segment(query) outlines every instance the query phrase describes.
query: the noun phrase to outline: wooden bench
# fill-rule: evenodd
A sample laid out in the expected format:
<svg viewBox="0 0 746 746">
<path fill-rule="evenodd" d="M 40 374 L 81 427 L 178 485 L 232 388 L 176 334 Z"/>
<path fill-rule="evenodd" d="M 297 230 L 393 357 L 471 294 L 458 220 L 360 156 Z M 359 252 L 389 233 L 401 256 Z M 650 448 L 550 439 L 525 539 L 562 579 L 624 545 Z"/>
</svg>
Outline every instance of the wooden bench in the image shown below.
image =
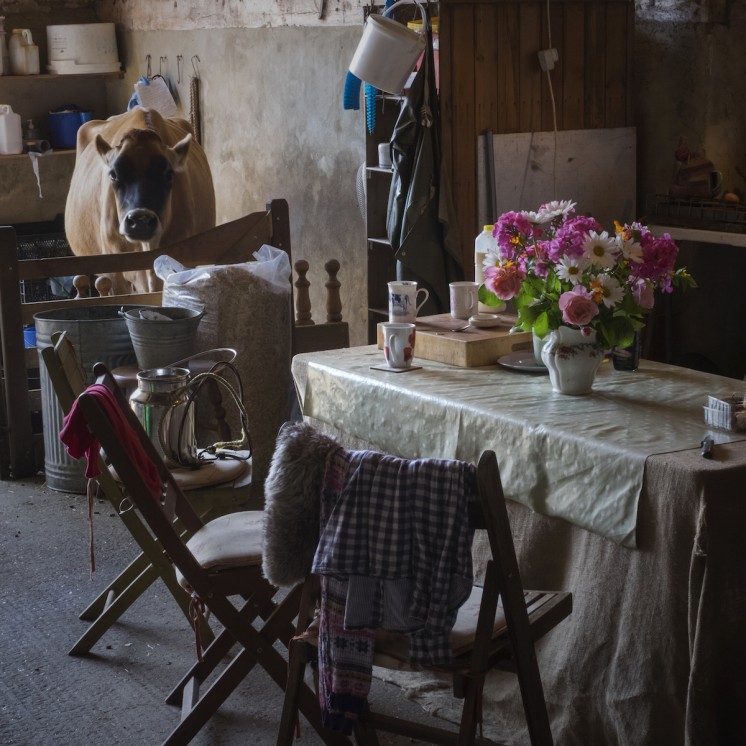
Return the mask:
<svg viewBox="0 0 746 746">
<path fill-rule="evenodd" d="M 38 351 L 24 347 L 23 327 L 33 323 L 34 314 L 57 309 L 118 304 L 161 305 L 161 292 L 112 296 L 104 295 L 38 302 L 23 302 L 21 287 L 22 281 L 71 276 L 91 277 L 105 273 L 150 269 L 156 256 L 167 254 L 187 266 L 240 263 L 253 260 L 253 253 L 265 243 L 291 253 L 288 204 L 283 198 L 268 201 L 265 209 L 221 225 L 177 244 L 150 251 L 111 255 L 38 259 L 19 259 L 16 233 L 12 227 L 0 227 L 0 326 L 2 390 L 0 394 L 0 479 L 21 478 L 35 475 L 44 463 L 41 434 L 33 432 L 32 413 L 41 411 L 41 391 L 29 382 L 29 371 L 39 367 Z M 342 322 L 336 274 L 339 265 L 332 260 L 327 265 L 327 271 L 334 270 L 328 281 L 330 316 L 337 320 L 315 325 L 311 320 L 305 269 L 298 288 L 299 314 L 305 316 L 293 330 L 293 352 L 349 346 L 348 324 Z M 77 279 L 76 287 L 88 284 Z M 305 263 L 298 262 L 302 270 Z M 291 303 L 293 299 L 291 280 Z"/>
</svg>

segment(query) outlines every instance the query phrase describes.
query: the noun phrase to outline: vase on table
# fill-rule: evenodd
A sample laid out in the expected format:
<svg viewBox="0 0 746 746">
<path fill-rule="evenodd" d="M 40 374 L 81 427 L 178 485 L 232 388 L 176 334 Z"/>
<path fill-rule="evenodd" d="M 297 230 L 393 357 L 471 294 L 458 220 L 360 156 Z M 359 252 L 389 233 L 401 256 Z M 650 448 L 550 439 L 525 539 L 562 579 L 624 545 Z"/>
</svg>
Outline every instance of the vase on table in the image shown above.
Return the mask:
<svg viewBox="0 0 746 746">
<path fill-rule="evenodd" d="M 543 362 L 547 366 L 552 387 L 555 392 L 568 395 L 586 395 L 591 393 L 597 370 L 603 359 L 605 350 L 596 339 L 596 332 L 592 329 L 587 337 L 580 329 L 563 326 L 549 333 L 541 353 Z"/>
</svg>

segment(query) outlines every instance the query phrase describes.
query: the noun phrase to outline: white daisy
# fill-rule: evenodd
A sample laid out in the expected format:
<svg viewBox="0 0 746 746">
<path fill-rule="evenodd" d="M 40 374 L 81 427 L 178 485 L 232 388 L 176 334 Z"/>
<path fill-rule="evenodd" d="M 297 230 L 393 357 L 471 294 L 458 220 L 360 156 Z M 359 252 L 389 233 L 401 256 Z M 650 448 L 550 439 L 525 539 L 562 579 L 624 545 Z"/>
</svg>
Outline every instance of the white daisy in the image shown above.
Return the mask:
<svg viewBox="0 0 746 746">
<path fill-rule="evenodd" d="M 619 250 L 626 259 L 635 263 L 639 263 L 643 261 L 643 252 L 640 243 L 630 238 L 625 238 L 623 233 L 621 233 L 616 236 L 617 243 Z"/>
<path fill-rule="evenodd" d="M 570 200 L 555 200 L 542 205 L 537 213 L 530 213 L 536 217 L 531 222 L 542 223 L 547 223 L 560 215 L 564 215 L 574 210 L 576 203 Z"/>
<path fill-rule="evenodd" d="M 590 230 L 588 236 L 584 242 L 583 248 L 591 264 L 604 268 L 610 268 L 614 263 L 619 250 L 615 238 L 609 237 L 608 232 L 604 231 L 600 234 Z"/>
<path fill-rule="evenodd" d="M 608 308 L 612 308 L 622 301 L 624 293 L 623 288 L 615 277 L 607 274 L 601 273 L 594 278 L 593 283 L 593 290 L 600 290 L 603 304 Z"/>
<path fill-rule="evenodd" d="M 589 263 L 588 259 L 584 256 L 575 258 L 569 257 L 563 257 L 555 267 L 555 272 L 558 278 L 563 281 L 567 281 L 574 285 L 581 281 L 583 272 L 587 267 Z"/>
<path fill-rule="evenodd" d="M 483 269 L 487 270 L 486 269 L 494 267 L 500 266 L 501 262 L 501 257 L 499 251 L 495 249 L 489 249 L 485 254 L 483 261 Z"/>
</svg>

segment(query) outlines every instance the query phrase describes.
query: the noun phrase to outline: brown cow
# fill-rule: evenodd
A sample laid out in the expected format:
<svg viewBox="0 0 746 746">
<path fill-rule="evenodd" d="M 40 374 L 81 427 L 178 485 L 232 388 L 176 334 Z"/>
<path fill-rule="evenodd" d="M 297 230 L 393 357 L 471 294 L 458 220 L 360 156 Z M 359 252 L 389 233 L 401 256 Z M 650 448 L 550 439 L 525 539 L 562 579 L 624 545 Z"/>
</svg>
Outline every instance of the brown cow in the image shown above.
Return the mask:
<svg viewBox="0 0 746 746">
<path fill-rule="evenodd" d="M 66 205 L 65 218 L 66 235 L 73 252 L 78 256 L 152 249 L 171 244 L 215 226 L 215 199 L 212 178 L 204 151 L 193 139 L 189 123 L 182 119 L 165 119 L 157 111 L 136 107 L 127 113 L 86 123 L 78 131 L 76 161 Z M 162 285 L 152 271 L 112 275 L 114 294 L 131 292 L 130 284 L 139 292 L 158 290 Z"/>
</svg>

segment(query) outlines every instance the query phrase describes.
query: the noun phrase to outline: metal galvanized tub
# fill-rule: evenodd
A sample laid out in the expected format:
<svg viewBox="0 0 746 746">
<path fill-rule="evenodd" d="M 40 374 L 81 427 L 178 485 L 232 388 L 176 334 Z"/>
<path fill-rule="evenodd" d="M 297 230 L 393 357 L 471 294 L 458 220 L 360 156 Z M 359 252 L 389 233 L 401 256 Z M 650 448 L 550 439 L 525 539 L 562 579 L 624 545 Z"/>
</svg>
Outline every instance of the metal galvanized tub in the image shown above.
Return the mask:
<svg viewBox="0 0 746 746">
<path fill-rule="evenodd" d="M 97 362 L 103 362 L 110 370 L 119 366 L 136 364 L 136 358 L 125 320 L 120 314 L 120 309 L 129 310 L 137 306 L 112 305 L 83 308 L 55 310 L 39 313 L 34 316 L 37 339 L 37 351 L 52 346 L 51 337 L 55 331 L 65 332 L 75 348 L 82 365 L 89 378 L 89 383 L 93 382 L 92 367 Z M 64 418 L 45 365 L 40 358 L 40 384 L 41 388 L 45 471 L 47 485 L 52 489 L 64 492 L 85 494 L 87 481 L 84 476 L 85 460 L 77 461 L 68 456 L 58 437 Z"/>
</svg>

